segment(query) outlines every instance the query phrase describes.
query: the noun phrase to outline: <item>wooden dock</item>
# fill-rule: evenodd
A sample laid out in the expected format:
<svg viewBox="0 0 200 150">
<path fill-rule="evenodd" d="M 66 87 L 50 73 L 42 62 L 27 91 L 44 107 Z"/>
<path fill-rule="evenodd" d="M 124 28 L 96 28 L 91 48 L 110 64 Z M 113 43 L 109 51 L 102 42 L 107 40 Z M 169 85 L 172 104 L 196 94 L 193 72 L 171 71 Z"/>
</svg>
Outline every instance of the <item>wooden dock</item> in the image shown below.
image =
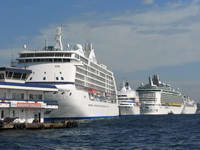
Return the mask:
<svg viewBox="0 0 200 150">
<path fill-rule="evenodd" d="M 51 123 L 1 123 L 0 126 L 0 130 L 15 129 L 53 129 L 68 128 L 73 128 L 78 127 L 78 122 L 76 121 L 72 121 L 68 120 L 70 121 L 57 122 Z"/>
</svg>

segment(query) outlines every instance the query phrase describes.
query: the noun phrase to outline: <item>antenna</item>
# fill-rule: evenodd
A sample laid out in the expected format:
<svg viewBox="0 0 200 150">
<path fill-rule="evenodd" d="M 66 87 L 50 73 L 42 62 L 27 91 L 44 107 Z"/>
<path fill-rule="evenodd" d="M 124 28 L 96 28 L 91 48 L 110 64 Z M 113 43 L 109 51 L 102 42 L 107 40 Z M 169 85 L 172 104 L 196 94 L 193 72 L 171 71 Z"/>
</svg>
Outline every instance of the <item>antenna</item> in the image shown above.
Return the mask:
<svg viewBox="0 0 200 150">
<path fill-rule="evenodd" d="M 62 38 L 62 31 L 61 27 L 57 27 L 56 32 L 55 38 L 56 42 L 56 46 L 54 47 L 57 49 L 61 49 L 59 50 L 63 51 Z"/>
<path fill-rule="evenodd" d="M 45 38 L 45 50 L 47 50 L 47 40 Z"/>
<path fill-rule="evenodd" d="M 26 49 L 27 47 L 26 43 L 25 45 L 24 43 L 23 48 Z"/>
</svg>

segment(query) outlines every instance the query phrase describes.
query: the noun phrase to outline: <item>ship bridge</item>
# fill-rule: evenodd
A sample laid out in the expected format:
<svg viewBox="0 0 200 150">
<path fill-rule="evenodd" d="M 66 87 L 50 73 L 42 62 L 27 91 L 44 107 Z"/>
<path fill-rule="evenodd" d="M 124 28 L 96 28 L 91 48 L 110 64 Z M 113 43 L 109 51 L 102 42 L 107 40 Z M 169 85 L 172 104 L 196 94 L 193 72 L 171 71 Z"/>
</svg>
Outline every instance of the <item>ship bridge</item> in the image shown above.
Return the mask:
<svg viewBox="0 0 200 150">
<path fill-rule="evenodd" d="M 0 81 L 11 82 L 14 80 L 16 82 L 20 82 L 24 83 L 27 78 L 29 77 L 32 72 L 31 70 L 22 69 L 9 67 L 0 67 Z"/>
</svg>

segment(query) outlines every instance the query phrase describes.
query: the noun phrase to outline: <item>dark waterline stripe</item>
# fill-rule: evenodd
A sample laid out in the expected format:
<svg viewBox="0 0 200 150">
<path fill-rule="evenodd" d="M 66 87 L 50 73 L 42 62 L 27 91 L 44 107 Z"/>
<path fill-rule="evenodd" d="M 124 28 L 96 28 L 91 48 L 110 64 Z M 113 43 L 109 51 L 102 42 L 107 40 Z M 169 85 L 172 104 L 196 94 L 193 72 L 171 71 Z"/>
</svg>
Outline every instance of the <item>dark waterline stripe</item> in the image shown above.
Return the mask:
<svg viewBox="0 0 200 150">
<path fill-rule="evenodd" d="M 111 118 L 120 117 L 118 116 L 97 116 L 93 117 L 63 117 L 59 118 L 61 117 L 55 118 L 44 118 L 44 121 L 48 121 L 61 120 L 76 120 L 91 119 L 96 119 L 107 118 Z"/>
</svg>

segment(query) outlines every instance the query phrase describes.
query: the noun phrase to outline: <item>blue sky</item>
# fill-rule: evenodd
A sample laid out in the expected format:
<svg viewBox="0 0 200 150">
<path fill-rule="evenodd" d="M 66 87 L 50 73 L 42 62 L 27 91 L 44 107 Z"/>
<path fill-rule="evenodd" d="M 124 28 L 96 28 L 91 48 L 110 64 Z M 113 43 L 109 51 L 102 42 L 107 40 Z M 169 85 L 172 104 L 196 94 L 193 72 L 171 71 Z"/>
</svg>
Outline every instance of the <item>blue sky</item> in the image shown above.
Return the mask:
<svg viewBox="0 0 200 150">
<path fill-rule="evenodd" d="M 9 0 L 1 2 L 0 9 L 0 59 L 0 63 L 4 65 L 9 63 L 11 56 L 15 57 L 25 42 L 29 48 L 42 48 L 45 40 L 48 40 L 48 43 L 54 44 L 54 39 L 55 27 L 59 25 L 63 26 L 64 43 L 83 43 L 89 41 L 93 43 L 98 60 L 107 65 L 115 72 L 118 83 L 122 80 L 128 80 L 135 85 L 147 81 L 147 77 L 155 73 L 159 73 L 162 79 L 175 85 L 182 89 L 191 96 L 198 100 L 200 96 L 199 92 L 200 88 L 200 79 L 199 81 L 200 71 L 197 66 L 200 66 L 200 50 L 199 46 L 200 32 L 200 0 L 106 0 L 34 0 L 26 0 L 14 1 Z"/>
</svg>

